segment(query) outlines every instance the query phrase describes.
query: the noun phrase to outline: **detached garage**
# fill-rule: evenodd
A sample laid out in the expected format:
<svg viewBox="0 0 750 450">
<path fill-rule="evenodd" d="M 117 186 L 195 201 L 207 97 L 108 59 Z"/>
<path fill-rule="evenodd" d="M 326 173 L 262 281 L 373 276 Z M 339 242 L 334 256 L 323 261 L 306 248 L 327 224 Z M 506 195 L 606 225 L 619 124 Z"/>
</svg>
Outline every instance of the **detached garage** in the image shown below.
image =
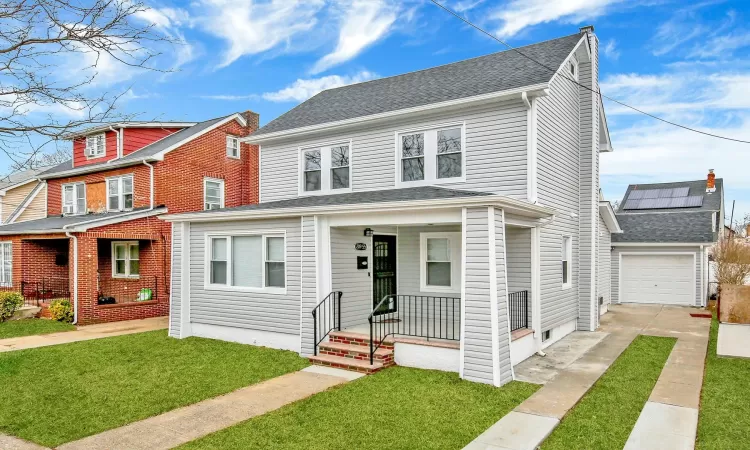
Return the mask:
<svg viewBox="0 0 750 450">
<path fill-rule="evenodd" d="M 709 272 L 707 256 L 711 247 L 717 240 L 724 221 L 723 206 L 723 183 L 721 179 L 715 179 L 711 170 L 706 180 L 640 185 L 630 185 L 616 214 L 623 233 L 612 235 L 611 251 L 612 281 L 612 301 L 618 303 L 636 303 L 690 306 L 704 306 Z"/>
</svg>

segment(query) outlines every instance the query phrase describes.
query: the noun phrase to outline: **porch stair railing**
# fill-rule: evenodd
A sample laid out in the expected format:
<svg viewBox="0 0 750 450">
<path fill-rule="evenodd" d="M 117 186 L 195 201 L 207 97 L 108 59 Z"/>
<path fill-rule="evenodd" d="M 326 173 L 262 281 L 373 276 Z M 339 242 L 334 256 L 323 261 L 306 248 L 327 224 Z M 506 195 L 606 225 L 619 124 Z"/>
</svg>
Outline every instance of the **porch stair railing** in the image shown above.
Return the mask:
<svg viewBox="0 0 750 450">
<path fill-rule="evenodd" d="M 341 298 L 343 293 L 340 291 L 333 291 L 320 302 L 312 311 L 314 334 L 314 355 L 317 356 L 319 344 L 326 338 L 331 331 L 341 331 Z"/>
<path fill-rule="evenodd" d="M 511 332 L 530 327 L 529 326 L 529 314 L 528 291 L 524 290 L 508 294 L 508 304 L 510 313 L 510 317 L 511 325 L 510 323 Z"/>
<path fill-rule="evenodd" d="M 461 298 L 406 295 L 387 295 L 376 305 L 368 317 L 370 332 L 370 364 L 373 364 L 375 353 L 387 338 L 395 335 L 458 341 L 460 340 Z"/>
</svg>

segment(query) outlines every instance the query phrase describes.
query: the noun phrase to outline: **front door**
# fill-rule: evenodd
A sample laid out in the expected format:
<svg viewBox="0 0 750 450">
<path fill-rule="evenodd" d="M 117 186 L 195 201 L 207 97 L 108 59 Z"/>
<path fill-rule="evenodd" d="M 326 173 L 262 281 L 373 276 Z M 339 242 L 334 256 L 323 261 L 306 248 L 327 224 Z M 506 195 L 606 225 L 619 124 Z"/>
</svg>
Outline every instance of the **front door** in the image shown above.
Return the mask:
<svg viewBox="0 0 750 450">
<path fill-rule="evenodd" d="M 373 235 L 373 309 L 386 296 L 396 294 L 396 268 L 397 264 L 396 245 L 396 236 L 382 235 Z M 396 309 L 396 303 L 394 298 L 393 300 L 382 305 L 375 312 L 379 314 L 394 312 Z"/>
</svg>

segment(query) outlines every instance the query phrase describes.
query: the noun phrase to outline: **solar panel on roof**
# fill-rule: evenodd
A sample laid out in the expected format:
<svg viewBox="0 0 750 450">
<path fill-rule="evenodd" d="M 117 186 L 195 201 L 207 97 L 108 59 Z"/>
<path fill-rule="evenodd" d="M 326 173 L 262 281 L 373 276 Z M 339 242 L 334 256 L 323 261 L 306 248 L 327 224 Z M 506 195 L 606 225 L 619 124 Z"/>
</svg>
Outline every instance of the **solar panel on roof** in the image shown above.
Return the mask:
<svg viewBox="0 0 750 450">
<path fill-rule="evenodd" d="M 624 205 L 624 209 L 638 209 L 639 204 L 640 200 L 627 200 Z"/>
<path fill-rule="evenodd" d="M 703 198 L 703 196 L 690 196 L 686 197 L 686 202 L 685 207 L 698 207 L 702 206 Z"/>
<path fill-rule="evenodd" d="M 643 195 L 645 191 L 637 190 L 632 190 L 628 197 L 629 200 L 638 200 L 643 198 Z"/>
<path fill-rule="evenodd" d="M 678 188 L 632 190 L 629 195 L 625 203 L 624 209 L 630 209 L 634 210 L 645 209 L 665 209 L 674 208 L 697 207 L 702 206 L 703 196 L 688 196 L 689 192 L 689 187 L 680 187 Z"/>
<path fill-rule="evenodd" d="M 674 193 L 673 197 L 687 197 L 689 193 L 689 187 L 682 187 L 678 188 L 673 188 Z"/>
</svg>

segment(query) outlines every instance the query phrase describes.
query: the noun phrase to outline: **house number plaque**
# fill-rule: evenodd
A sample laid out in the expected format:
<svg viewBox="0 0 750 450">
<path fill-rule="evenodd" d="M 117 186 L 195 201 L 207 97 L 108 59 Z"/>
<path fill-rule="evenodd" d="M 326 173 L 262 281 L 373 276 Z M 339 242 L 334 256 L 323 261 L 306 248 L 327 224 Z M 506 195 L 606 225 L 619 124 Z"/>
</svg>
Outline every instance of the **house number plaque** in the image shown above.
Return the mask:
<svg viewBox="0 0 750 450">
<path fill-rule="evenodd" d="M 355 250 L 361 250 L 359 251 L 365 250 L 367 249 L 367 245 L 364 243 L 356 243 L 355 246 Z"/>
</svg>

